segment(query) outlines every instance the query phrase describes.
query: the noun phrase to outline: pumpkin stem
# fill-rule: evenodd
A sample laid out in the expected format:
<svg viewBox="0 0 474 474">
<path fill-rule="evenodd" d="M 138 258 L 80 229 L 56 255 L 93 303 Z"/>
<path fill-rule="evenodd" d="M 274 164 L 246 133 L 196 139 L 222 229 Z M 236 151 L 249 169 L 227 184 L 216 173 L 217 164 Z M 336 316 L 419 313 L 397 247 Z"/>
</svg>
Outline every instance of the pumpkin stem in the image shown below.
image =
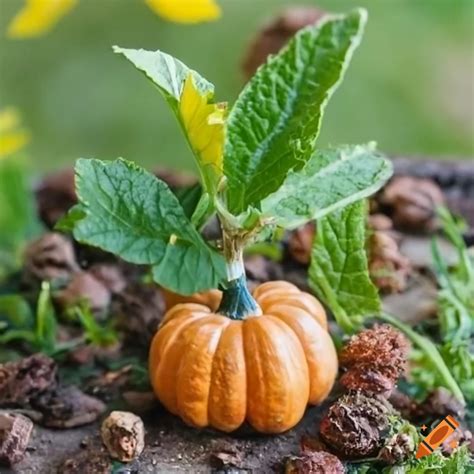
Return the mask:
<svg viewBox="0 0 474 474">
<path fill-rule="evenodd" d="M 257 315 L 261 314 L 261 310 L 253 297 L 247 287 L 245 274 L 241 274 L 239 277 L 228 282 L 227 287 L 223 291 L 222 299 L 219 307 L 217 313 L 224 315 L 232 319 L 245 319 L 246 316 L 253 315 Z"/>
</svg>

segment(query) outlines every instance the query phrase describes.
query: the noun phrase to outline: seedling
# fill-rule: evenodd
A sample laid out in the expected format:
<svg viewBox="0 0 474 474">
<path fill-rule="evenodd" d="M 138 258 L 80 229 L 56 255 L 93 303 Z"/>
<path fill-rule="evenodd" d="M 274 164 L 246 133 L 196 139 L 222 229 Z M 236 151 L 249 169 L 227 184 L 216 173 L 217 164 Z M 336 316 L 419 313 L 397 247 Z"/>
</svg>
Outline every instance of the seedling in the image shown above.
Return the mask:
<svg viewBox="0 0 474 474">
<path fill-rule="evenodd" d="M 132 163 L 121 159 L 111 162 L 80 159 L 76 165 L 76 185 L 80 202 L 62 223 L 61 228 L 72 229 L 76 239 L 116 254 L 129 262 L 151 265 L 154 280 L 165 288 L 186 295 L 216 287 L 245 286 L 242 256 L 244 247 L 258 240 L 272 228 L 294 228 L 369 195 L 379 189 L 392 173 L 391 164 L 377 152 L 373 144 L 350 146 L 320 150 L 315 147 L 324 111 L 328 101 L 340 83 L 354 51 L 361 40 L 367 16 L 365 10 L 356 10 L 349 14 L 327 18 L 321 24 L 304 29 L 277 55 L 269 59 L 244 88 L 232 108 L 214 101 L 214 86 L 196 72 L 166 53 L 115 47 L 114 51 L 127 59 L 155 85 L 173 111 L 193 153 L 201 180 L 203 192 L 190 217 L 166 184 Z M 222 248 L 217 248 L 204 241 L 198 230 L 216 211 L 222 228 Z"/>
</svg>

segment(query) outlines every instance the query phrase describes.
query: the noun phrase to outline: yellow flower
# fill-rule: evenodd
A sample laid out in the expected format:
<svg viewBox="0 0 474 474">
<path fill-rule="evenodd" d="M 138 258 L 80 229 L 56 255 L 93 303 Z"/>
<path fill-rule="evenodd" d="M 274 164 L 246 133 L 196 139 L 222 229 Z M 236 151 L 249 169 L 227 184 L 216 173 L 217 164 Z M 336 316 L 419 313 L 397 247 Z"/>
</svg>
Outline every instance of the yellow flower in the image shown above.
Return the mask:
<svg viewBox="0 0 474 474">
<path fill-rule="evenodd" d="M 7 35 L 11 38 L 30 38 L 39 36 L 46 33 L 52 29 L 61 18 L 74 8 L 78 0 L 26 0 L 24 7 L 20 10 L 10 23 L 8 28 Z M 206 21 L 211 21 L 219 18 L 221 12 L 219 7 L 214 0 L 145 0 L 146 4 L 157 14 L 167 20 L 180 23 L 196 23 Z"/>
<path fill-rule="evenodd" d="M 0 159 L 6 156 L 14 153 L 24 147 L 29 142 L 29 135 L 25 130 L 18 128 L 20 124 L 20 120 L 18 112 L 13 108 L 10 107 L 0 110 Z"/>
<path fill-rule="evenodd" d="M 193 77 L 190 73 L 185 81 L 179 104 L 179 115 L 191 147 L 198 158 L 200 167 L 203 171 L 203 177 L 212 188 L 216 186 L 222 174 L 223 161 L 224 127 L 227 105 L 226 103 L 212 103 L 213 93 L 209 92 L 202 95 L 196 87 Z"/>
<path fill-rule="evenodd" d="M 76 4 L 78 0 L 26 0 L 26 4 L 17 14 L 9 25 L 7 34 L 11 38 L 27 38 L 39 36 L 51 30 L 59 20 L 71 10 Z"/>
<path fill-rule="evenodd" d="M 220 7 L 216 3 L 214 0 L 145 0 L 148 6 L 156 13 L 163 18 L 170 21 L 180 23 L 195 23 L 215 20 L 219 18 L 221 13 Z"/>
</svg>

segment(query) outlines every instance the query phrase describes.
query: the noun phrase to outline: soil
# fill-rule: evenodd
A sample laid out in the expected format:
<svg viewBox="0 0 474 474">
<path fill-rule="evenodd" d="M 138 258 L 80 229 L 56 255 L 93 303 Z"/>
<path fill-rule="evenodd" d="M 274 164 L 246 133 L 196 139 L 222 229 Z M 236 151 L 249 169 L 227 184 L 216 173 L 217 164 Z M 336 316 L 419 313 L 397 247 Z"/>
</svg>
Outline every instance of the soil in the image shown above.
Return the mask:
<svg viewBox="0 0 474 474">
<path fill-rule="evenodd" d="M 212 472 L 241 473 L 245 472 L 264 473 L 283 472 L 285 458 L 300 453 L 301 437 L 306 434 L 317 435 L 319 422 L 329 404 L 328 400 L 324 405 L 308 409 L 303 419 L 294 429 L 278 436 L 266 436 L 256 433 L 248 426 L 231 435 L 209 430 L 197 430 L 189 427 L 158 404 L 142 416 L 146 429 L 145 448 L 139 459 L 129 464 L 111 463 L 113 473 L 168 473 L 205 473 Z M 57 471 L 66 461 L 81 455 L 86 459 L 103 449 L 99 433 L 102 420 L 112 409 L 127 409 L 138 414 L 137 410 L 122 405 L 117 400 L 125 389 L 126 382 L 120 383 L 120 371 L 116 371 L 111 385 L 83 384 L 84 379 L 75 380 L 86 393 L 98 397 L 108 404 L 108 410 L 100 419 L 86 426 L 69 429 L 48 429 L 35 424 L 25 457 L 11 469 L 0 468 L 0 474 L 19 473 L 49 474 Z M 125 303 L 128 324 L 120 328 L 134 341 L 137 348 L 147 347 L 157 321 L 152 318 L 163 311 L 161 298 L 155 301 L 156 288 L 149 294 L 149 288 L 120 302 L 135 286 L 124 287 L 126 283 L 135 283 L 143 273 L 142 269 L 113 260 L 107 262 L 105 254 L 79 246 L 75 249 L 78 262 L 89 262 L 89 271 L 98 279 L 102 273 L 92 272 L 93 264 L 110 265 L 117 271 L 116 288 L 110 281 L 102 280 L 114 303 Z M 408 257 L 416 272 L 410 276 L 405 292 L 386 296 L 384 303 L 386 309 L 396 308 L 404 322 L 418 323 L 432 316 L 436 292 L 431 273 L 430 235 L 410 235 L 405 233 L 396 236 L 402 254 Z M 397 174 L 419 174 L 432 178 L 442 187 L 450 207 L 462 211 L 470 226 L 466 240 L 470 239 L 474 225 L 473 209 L 466 204 L 474 195 L 474 179 L 471 166 L 468 171 L 448 173 L 447 167 L 420 165 L 425 173 L 416 173 L 408 162 L 399 159 L 396 163 Z M 272 264 L 259 256 L 247 262 L 247 272 L 254 283 L 282 278 L 291 281 L 306 290 L 305 263 L 293 257 L 293 261 L 284 260 L 281 266 Z M 85 352 L 76 351 L 76 366 L 72 371 L 80 372 L 93 355 L 86 347 Z M 454 252 L 449 243 L 442 241 L 441 250 L 448 262 L 452 260 Z M 81 469 L 74 471 L 83 474 L 99 472 L 89 465 L 87 472 Z M 459 199 L 453 189 L 463 189 L 463 199 Z M 462 185 L 458 184 L 459 176 L 464 176 Z M 110 381 L 111 371 L 103 378 Z M 51 216 L 64 209 L 55 209 Z M 100 380 L 103 365 L 97 375 Z"/>
<path fill-rule="evenodd" d="M 143 417 L 146 428 L 146 442 L 145 449 L 138 461 L 126 465 L 118 472 L 163 473 L 167 472 L 180 473 L 205 473 L 216 472 L 241 473 L 245 472 L 272 473 L 281 471 L 282 461 L 289 455 L 298 453 L 301 436 L 306 433 L 315 433 L 317 424 L 325 406 L 309 408 L 303 420 L 293 429 L 279 436 L 265 436 L 252 432 L 250 428 L 244 428 L 239 432 L 229 435 L 210 430 L 196 430 L 188 427 L 176 417 L 169 414 L 159 406 L 151 415 Z M 99 433 L 100 422 L 83 427 L 69 430 L 57 430 L 45 429 L 36 425 L 24 459 L 12 469 L 0 470 L 1 474 L 52 474 L 64 461 L 80 452 L 100 445 Z M 211 466 L 213 455 L 230 450 L 235 451 L 235 458 L 242 458 L 239 466 L 229 466 L 225 469 Z"/>
</svg>

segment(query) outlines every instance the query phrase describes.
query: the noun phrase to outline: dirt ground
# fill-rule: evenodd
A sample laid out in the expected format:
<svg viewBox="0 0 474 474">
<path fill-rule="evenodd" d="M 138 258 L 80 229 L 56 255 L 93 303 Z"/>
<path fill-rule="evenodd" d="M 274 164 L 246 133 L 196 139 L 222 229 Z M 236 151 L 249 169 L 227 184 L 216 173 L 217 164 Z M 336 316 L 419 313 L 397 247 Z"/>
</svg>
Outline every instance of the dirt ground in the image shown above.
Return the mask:
<svg viewBox="0 0 474 474">
<path fill-rule="evenodd" d="M 114 471 L 122 473 L 207 473 L 214 472 L 239 473 L 252 472 L 262 474 L 267 473 L 280 472 L 282 467 L 281 461 L 290 454 L 297 454 L 301 436 L 306 433 L 315 433 L 319 417 L 324 410 L 324 406 L 309 408 L 301 422 L 293 429 L 286 433 L 276 436 L 263 436 L 252 432 L 250 428 L 244 428 L 239 432 L 232 435 L 228 435 L 209 430 L 196 430 L 188 427 L 178 419 L 159 407 L 150 415 L 144 418 L 146 429 L 146 447 L 139 460 Z M 1 474 L 50 474 L 55 472 L 64 461 L 81 451 L 89 450 L 100 445 L 99 432 L 100 424 L 96 423 L 80 428 L 65 430 L 44 429 L 36 425 L 25 458 L 12 469 L 0 470 Z M 229 448 L 236 457 L 241 458 L 240 468 L 226 468 L 212 467 L 212 453 L 229 452 Z"/>
</svg>

